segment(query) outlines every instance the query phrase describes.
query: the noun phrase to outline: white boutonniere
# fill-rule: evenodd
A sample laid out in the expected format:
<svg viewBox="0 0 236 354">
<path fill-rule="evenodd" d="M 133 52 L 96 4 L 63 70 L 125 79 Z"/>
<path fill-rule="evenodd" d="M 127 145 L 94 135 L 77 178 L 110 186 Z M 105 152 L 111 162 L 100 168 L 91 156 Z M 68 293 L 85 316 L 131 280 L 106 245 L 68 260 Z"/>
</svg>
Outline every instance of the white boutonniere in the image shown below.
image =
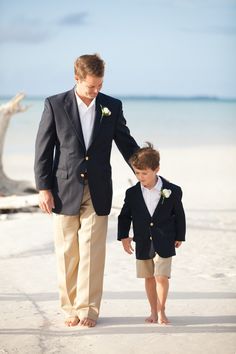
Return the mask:
<svg viewBox="0 0 236 354">
<path fill-rule="evenodd" d="M 163 189 L 161 190 L 162 204 L 164 203 L 164 199 L 165 199 L 169 198 L 172 192 L 170 189 Z"/>
<path fill-rule="evenodd" d="M 101 109 L 102 117 L 109 117 L 111 115 L 111 111 L 106 107 L 104 107 L 101 105 L 100 104 Z"/>
</svg>

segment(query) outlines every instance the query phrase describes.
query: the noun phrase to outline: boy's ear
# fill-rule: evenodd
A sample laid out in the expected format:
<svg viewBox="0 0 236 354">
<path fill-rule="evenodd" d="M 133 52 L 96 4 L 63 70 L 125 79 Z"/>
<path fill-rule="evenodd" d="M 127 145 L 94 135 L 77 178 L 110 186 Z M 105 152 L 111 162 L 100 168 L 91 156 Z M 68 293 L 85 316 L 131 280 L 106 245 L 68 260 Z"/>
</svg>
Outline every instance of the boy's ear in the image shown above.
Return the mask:
<svg viewBox="0 0 236 354">
<path fill-rule="evenodd" d="M 158 166 L 155 171 L 157 174 L 159 172 L 160 168 L 160 166 Z"/>
</svg>

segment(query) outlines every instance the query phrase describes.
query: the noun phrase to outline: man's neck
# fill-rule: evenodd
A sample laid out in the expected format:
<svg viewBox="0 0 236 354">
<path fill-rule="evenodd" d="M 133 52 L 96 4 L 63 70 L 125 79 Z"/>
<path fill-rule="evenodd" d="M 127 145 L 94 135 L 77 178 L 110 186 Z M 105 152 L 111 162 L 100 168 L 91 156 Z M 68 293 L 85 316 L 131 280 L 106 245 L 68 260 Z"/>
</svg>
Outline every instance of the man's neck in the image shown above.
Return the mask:
<svg viewBox="0 0 236 354">
<path fill-rule="evenodd" d="M 94 99 L 92 99 L 85 97 L 81 96 L 76 89 L 76 93 L 81 100 L 82 100 L 85 105 L 89 106 L 93 100 Z"/>
</svg>

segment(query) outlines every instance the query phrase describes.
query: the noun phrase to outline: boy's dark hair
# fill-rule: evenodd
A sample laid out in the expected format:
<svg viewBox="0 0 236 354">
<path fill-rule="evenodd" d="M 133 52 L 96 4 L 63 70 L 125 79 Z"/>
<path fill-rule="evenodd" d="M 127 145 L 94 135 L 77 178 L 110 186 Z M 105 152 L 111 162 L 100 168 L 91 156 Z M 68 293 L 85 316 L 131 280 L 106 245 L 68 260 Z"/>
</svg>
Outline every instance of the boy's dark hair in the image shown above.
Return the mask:
<svg viewBox="0 0 236 354">
<path fill-rule="evenodd" d="M 153 171 L 157 168 L 159 167 L 160 161 L 160 156 L 159 151 L 155 150 L 153 146 L 150 142 L 146 142 L 147 146 L 142 148 L 141 148 L 134 153 L 129 160 L 130 164 L 135 168 L 140 170 L 144 170 L 149 168 L 153 170 Z"/>
</svg>

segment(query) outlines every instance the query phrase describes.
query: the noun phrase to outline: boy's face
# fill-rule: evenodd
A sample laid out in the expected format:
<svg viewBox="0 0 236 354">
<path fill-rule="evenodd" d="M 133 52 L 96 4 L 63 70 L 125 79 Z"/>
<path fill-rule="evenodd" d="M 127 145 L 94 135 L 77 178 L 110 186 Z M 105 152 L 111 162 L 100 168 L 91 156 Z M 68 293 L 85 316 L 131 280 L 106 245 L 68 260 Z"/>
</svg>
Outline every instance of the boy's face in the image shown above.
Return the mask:
<svg viewBox="0 0 236 354">
<path fill-rule="evenodd" d="M 153 170 L 149 168 L 142 170 L 136 169 L 138 168 L 133 167 L 133 169 L 137 178 L 141 184 L 145 187 L 149 189 L 151 189 L 155 186 L 157 181 L 157 177 L 156 176 L 159 170 L 159 167 L 154 170 Z"/>
</svg>

